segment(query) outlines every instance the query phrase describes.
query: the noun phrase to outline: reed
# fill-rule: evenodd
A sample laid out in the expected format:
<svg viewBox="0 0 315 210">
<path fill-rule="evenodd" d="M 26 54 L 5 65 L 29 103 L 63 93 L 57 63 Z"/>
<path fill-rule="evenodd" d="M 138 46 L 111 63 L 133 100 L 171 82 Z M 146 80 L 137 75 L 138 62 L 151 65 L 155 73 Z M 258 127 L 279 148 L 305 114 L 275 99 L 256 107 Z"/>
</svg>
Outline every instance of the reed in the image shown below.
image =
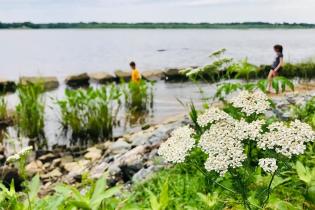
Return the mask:
<svg viewBox="0 0 315 210">
<path fill-rule="evenodd" d="M 2 96 L 0 96 L 0 121 L 3 120 L 5 120 L 7 117 L 7 104 L 5 98 Z"/>
<path fill-rule="evenodd" d="M 140 82 L 136 83 L 135 82 L 123 83 L 122 86 L 125 102 L 125 107 L 127 114 L 127 119 L 129 119 L 132 124 L 139 120 L 143 122 L 143 119 L 150 111 L 153 107 L 153 90 L 154 82 L 144 81 L 146 80 L 141 80 Z"/>
<path fill-rule="evenodd" d="M 18 85 L 17 92 L 19 100 L 19 104 L 16 107 L 16 114 L 17 128 L 19 136 L 24 136 L 29 138 L 33 140 L 44 140 L 44 111 L 45 107 L 44 102 L 42 96 L 43 91 L 44 93 L 44 87 L 42 83 L 30 83 L 26 85 Z M 38 145 L 42 147 L 42 144 Z"/>
<path fill-rule="evenodd" d="M 86 89 L 68 90 L 65 91 L 66 98 L 57 102 L 61 111 L 61 123 L 65 134 L 71 133 L 71 144 L 81 143 L 86 145 L 89 139 L 95 142 L 105 139 L 112 138 L 113 128 L 116 122 L 117 114 L 121 104 L 120 99 L 121 94 L 119 90 L 114 84 L 110 86 L 103 86 L 97 89 L 91 87 Z"/>
</svg>

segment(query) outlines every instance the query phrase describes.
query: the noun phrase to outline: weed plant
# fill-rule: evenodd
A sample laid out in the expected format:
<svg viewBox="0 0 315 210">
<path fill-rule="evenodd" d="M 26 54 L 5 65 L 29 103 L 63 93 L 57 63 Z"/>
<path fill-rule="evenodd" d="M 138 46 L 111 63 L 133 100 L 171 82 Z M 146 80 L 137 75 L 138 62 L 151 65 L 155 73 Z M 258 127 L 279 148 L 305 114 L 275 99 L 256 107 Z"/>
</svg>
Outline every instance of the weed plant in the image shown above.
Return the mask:
<svg viewBox="0 0 315 210">
<path fill-rule="evenodd" d="M 5 98 L 2 96 L 0 96 L 0 121 L 3 120 L 5 120 L 7 117 L 7 104 Z"/>
<path fill-rule="evenodd" d="M 87 144 L 88 138 L 96 142 L 113 137 L 112 136 L 113 128 L 116 122 L 117 114 L 121 104 L 120 99 L 121 94 L 119 89 L 115 87 L 115 84 L 110 86 L 103 86 L 99 88 L 92 88 L 72 90 L 65 90 L 65 99 L 61 100 L 57 102 L 61 110 L 61 122 L 65 134 L 71 131 L 71 143 L 74 144 L 80 139 L 80 143 Z"/>
<path fill-rule="evenodd" d="M 292 112 L 293 118 L 296 118 L 308 123 L 309 124 L 315 129 L 315 97 L 313 97 L 308 101 L 307 101 L 305 105 L 301 106 L 302 105 L 296 105 L 292 107 Z"/>
<path fill-rule="evenodd" d="M 43 142 L 39 142 L 39 146 L 43 146 L 44 132 L 43 130 L 44 126 L 44 103 L 42 98 L 42 94 L 44 90 L 42 83 L 32 84 L 31 83 L 26 85 L 18 85 L 17 92 L 19 100 L 19 104 L 16 107 L 16 113 L 17 127 L 19 136 L 27 137 L 33 140 L 40 140 Z"/>
</svg>

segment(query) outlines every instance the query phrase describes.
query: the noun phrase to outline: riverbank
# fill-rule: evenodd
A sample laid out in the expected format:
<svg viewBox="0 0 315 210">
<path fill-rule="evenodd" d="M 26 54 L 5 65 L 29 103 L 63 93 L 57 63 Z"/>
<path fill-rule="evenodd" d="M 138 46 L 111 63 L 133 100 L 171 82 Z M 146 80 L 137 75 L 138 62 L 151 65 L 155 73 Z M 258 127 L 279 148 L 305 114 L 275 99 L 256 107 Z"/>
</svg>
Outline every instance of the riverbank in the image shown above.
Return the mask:
<svg viewBox="0 0 315 210">
<path fill-rule="evenodd" d="M 90 174 L 91 178 L 96 179 L 104 174 L 108 174 L 108 184 L 113 185 L 120 183 L 126 186 L 144 181 L 157 171 L 166 166 L 166 164 L 157 154 L 158 146 L 167 139 L 172 130 L 180 126 L 192 123 L 186 115 L 177 115 L 165 120 L 161 123 L 149 126 L 140 131 L 125 134 L 111 141 L 107 141 L 84 149 L 77 147 L 72 147 L 68 148 L 60 146 L 56 146 L 51 150 L 39 150 L 34 152 L 31 156 L 26 167 L 26 170 L 29 176 L 39 173 L 43 185 L 41 191 L 42 195 L 49 194 L 53 188 L 57 183 L 64 182 L 73 185 L 79 184 L 86 173 Z M 277 95 L 273 94 L 269 95 L 276 104 L 276 108 L 267 114 L 271 116 L 273 115 L 285 120 L 290 119 L 290 105 L 303 105 L 308 100 L 315 95 L 315 83 L 307 83 L 295 86 L 295 91 L 289 91 Z M 221 106 L 220 101 L 214 101 L 212 105 Z M 4 147 L 1 146 L 2 150 L 0 154 L 3 154 Z"/>
</svg>

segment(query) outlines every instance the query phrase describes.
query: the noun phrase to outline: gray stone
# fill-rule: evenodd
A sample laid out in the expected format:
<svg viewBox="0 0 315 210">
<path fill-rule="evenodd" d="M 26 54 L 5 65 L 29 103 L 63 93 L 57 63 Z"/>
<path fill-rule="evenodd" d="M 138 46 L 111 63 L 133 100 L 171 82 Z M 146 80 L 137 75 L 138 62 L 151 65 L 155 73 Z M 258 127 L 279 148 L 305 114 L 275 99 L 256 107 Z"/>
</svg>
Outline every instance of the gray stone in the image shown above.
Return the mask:
<svg viewBox="0 0 315 210">
<path fill-rule="evenodd" d="M 59 87 L 59 82 L 57 78 L 58 77 L 52 76 L 41 76 L 37 77 L 35 76 L 31 77 L 23 76 L 19 79 L 21 85 L 32 84 L 40 83 L 44 85 L 45 90 L 53 90 Z"/>
<path fill-rule="evenodd" d="M 131 72 L 124 71 L 120 70 L 116 70 L 114 73 L 116 77 L 116 78 L 118 81 L 122 79 L 126 81 L 126 82 L 130 81 L 131 77 Z"/>
<path fill-rule="evenodd" d="M 165 77 L 165 75 L 164 71 L 160 70 L 153 70 L 149 71 L 144 71 L 141 73 L 143 77 L 144 78 L 146 79 L 155 81 L 160 80 Z"/>
<path fill-rule="evenodd" d="M 89 85 L 89 81 L 90 79 L 87 73 L 83 73 L 81 74 L 68 76 L 65 80 L 65 82 L 68 86 L 72 87 L 76 87 L 87 86 Z"/>
<path fill-rule="evenodd" d="M 91 178 L 96 179 L 100 178 L 109 167 L 109 164 L 107 162 L 103 161 L 103 162 L 99 164 L 90 170 Z"/>
<path fill-rule="evenodd" d="M 90 159 L 88 160 L 94 161 L 100 159 L 102 155 L 102 150 L 96 148 L 96 147 L 92 147 L 87 149 L 88 152 L 84 155 L 85 159 Z"/>
<path fill-rule="evenodd" d="M 131 145 L 127 143 L 127 142 L 122 139 L 118 139 L 117 141 L 112 143 L 109 147 L 109 151 L 113 154 L 117 154 L 122 153 L 130 149 L 131 147 Z"/>
<path fill-rule="evenodd" d="M 88 74 L 91 80 L 99 83 L 104 84 L 109 82 L 113 82 L 115 79 L 116 78 L 112 75 L 108 73 L 104 72 L 96 72 L 94 73 L 90 73 Z"/>
<path fill-rule="evenodd" d="M 154 166 L 151 166 L 147 168 L 143 168 L 138 171 L 138 172 L 133 175 L 132 180 L 133 183 L 137 183 L 145 181 L 148 177 L 158 170 L 158 168 Z"/>
</svg>

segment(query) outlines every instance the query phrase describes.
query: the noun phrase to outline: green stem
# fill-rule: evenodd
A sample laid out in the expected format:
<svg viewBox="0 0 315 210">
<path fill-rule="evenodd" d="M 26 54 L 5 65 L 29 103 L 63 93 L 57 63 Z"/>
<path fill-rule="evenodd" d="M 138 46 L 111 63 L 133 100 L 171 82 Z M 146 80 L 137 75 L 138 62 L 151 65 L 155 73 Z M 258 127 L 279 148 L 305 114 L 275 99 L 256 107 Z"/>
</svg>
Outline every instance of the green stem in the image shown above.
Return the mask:
<svg viewBox="0 0 315 210">
<path fill-rule="evenodd" d="M 267 196 L 264 202 L 263 203 L 262 208 L 263 208 L 267 205 L 271 192 L 271 186 L 275 176 L 276 172 L 277 171 L 275 171 L 272 176 L 268 186 L 267 192 Z"/>
</svg>

